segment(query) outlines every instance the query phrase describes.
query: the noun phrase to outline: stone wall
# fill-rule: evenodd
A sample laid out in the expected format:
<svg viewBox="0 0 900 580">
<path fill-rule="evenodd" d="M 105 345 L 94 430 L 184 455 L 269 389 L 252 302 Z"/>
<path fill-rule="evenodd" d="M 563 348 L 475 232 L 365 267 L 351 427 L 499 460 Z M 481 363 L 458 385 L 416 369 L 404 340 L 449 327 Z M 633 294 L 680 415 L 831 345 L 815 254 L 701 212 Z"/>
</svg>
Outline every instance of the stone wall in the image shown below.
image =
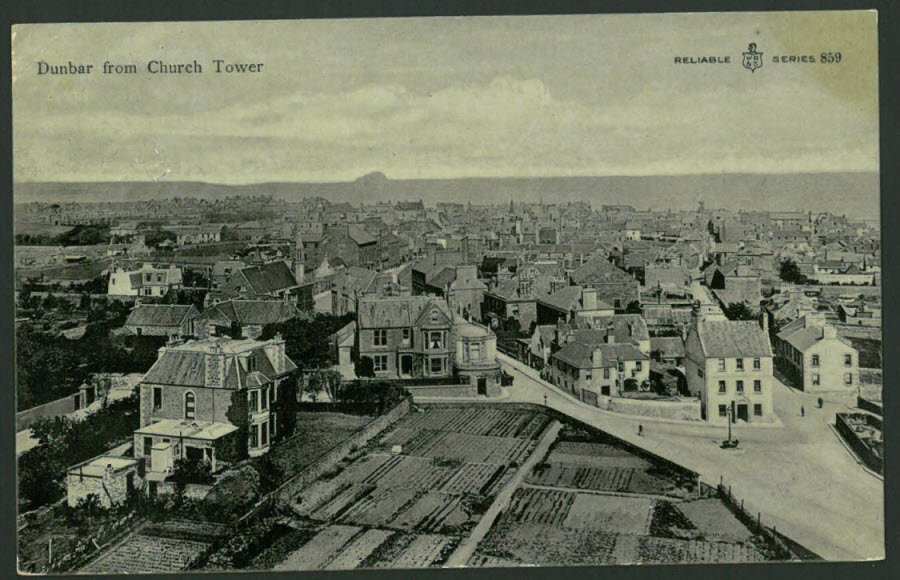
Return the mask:
<svg viewBox="0 0 900 580">
<path fill-rule="evenodd" d="M 81 393 L 72 393 L 74 394 L 16 413 L 16 430 L 17 432 L 29 429 L 34 422 L 40 418 L 47 417 L 54 417 L 66 415 L 79 409 L 84 403 L 81 397 Z"/>
<path fill-rule="evenodd" d="M 619 397 L 609 397 L 599 396 L 598 401 L 598 406 L 612 412 L 638 416 L 654 417 L 690 421 L 701 421 L 701 403 L 699 399 L 691 398 L 686 398 L 675 400 L 651 400 L 631 399 Z"/>
<path fill-rule="evenodd" d="M 839 435 L 851 448 L 856 455 L 866 466 L 879 474 L 883 474 L 883 458 L 876 453 L 859 435 L 849 423 L 850 418 L 863 421 L 871 427 L 881 432 L 883 425 L 882 420 L 875 416 L 864 413 L 837 413 L 835 422 L 835 426 Z"/>
</svg>

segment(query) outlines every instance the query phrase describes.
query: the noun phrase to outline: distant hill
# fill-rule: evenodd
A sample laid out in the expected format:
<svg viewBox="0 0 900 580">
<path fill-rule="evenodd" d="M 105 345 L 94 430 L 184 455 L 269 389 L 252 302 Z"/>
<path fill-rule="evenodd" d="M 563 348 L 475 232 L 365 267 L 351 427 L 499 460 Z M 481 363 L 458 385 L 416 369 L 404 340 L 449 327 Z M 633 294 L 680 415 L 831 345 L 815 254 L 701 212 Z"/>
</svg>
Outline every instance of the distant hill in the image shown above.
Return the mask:
<svg viewBox="0 0 900 580">
<path fill-rule="evenodd" d="M 228 185 L 189 181 L 177 182 L 127 182 L 17 183 L 14 188 L 14 202 L 127 201 L 176 197 L 202 197 L 213 199 L 236 195 L 267 195 L 287 199 L 310 196 L 321 196 L 333 202 L 370 203 L 377 200 L 422 200 L 428 203 L 443 201 L 486 203 L 505 203 L 509 201 L 561 203 L 572 201 L 590 201 L 595 209 L 603 204 L 631 204 L 638 208 L 679 209 L 695 208 L 701 198 L 708 208 L 784 211 L 825 210 L 858 218 L 873 219 L 879 216 L 879 175 L 875 173 L 739 174 L 665 176 L 602 176 L 523 178 L 472 178 L 393 180 L 380 173 L 371 173 L 352 182 L 308 183 L 264 183 L 244 185 Z"/>
</svg>

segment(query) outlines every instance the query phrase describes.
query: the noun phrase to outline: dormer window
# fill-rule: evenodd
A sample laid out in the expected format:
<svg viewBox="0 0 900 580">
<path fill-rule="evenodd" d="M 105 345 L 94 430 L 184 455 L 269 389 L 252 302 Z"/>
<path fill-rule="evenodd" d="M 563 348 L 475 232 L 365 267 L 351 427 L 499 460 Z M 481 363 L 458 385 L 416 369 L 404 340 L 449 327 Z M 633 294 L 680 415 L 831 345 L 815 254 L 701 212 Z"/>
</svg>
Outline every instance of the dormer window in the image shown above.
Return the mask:
<svg viewBox="0 0 900 580">
<path fill-rule="evenodd" d="M 247 372 L 250 373 L 257 371 L 257 361 L 255 355 L 252 355 L 247 358 Z"/>
</svg>

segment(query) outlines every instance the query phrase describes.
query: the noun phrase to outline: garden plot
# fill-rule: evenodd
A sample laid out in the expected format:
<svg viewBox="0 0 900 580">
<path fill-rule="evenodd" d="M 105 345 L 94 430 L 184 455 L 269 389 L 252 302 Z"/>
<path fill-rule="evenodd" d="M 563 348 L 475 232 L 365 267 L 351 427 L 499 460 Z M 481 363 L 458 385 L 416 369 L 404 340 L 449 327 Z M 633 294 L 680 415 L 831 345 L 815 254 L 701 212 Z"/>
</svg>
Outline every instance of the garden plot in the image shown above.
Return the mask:
<svg viewBox="0 0 900 580">
<path fill-rule="evenodd" d="M 314 511 L 307 515 L 312 519 L 322 521 L 330 521 L 352 505 L 376 489 L 375 486 L 369 486 L 357 484 L 350 484 L 342 489 L 329 500 L 324 503 Z"/>
<path fill-rule="evenodd" d="M 430 458 L 416 457 L 398 455 L 392 457 L 359 481 L 364 484 L 378 485 L 380 487 L 428 489 L 434 489 L 438 488 L 454 475 L 460 466 L 449 466 L 436 463 Z"/>
<path fill-rule="evenodd" d="M 325 528 L 304 545 L 287 557 L 285 561 L 275 567 L 274 570 L 295 570 L 300 571 L 321 569 L 353 539 L 358 535 L 362 528 L 355 526 L 333 525 Z"/>
<path fill-rule="evenodd" d="M 413 455 L 481 463 L 506 464 L 519 461 L 530 451 L 534 444 L 531 440 L 482 436 L 448 432 L 428 432 L 409 449 L 403 452 Z"/>
<path fill-rule="evenodd" d="M 765 556 L 752 545 L 735 543 L 672 539 L 647 536 L 641 536 L 638 540 L 638 554 L 637 561 L 643 564 L 664 563 L 735 563 L 758 562 L 768 560 Z"/>
<path fill-rule="evenodd" d="M 515 562 L 525 565 L 598 565 L 615 563 L 613 559 L 613 552 L 618 536 L 610 533 L 560 527 L 552 525 L 533 523 L 518 523 L 502 516 L 480 543 L 473 558 L 490 557 L 500 559 L 505 562 Z"/>
<path fill-rule="evenodd" d="M 387 526 L 397 515 L 410 506 L 424 494 L 423 490 L 410 488 L 394 489 L 380 487 L 361 498 L 344 511 L 337 520 L 341 523 L 354 524 L 369 526 Z"/>
<path fill-rule="evenodd" d="M 590 467 L 580 467 L 553 464 L 549 466 L 540 466 L 529 474 L 526 481 L 531 484 L 548 486 L 607 491 L 627 491 L 631 483 L 635 470 L 631 468 L 609 468 L 605 469 Z"/>
<path fill-rule="evenodd" d="M 469 519 L 469 515 L 463 507 L 461 495 L 450 495 L 437 492 L 427 492 L 390 522 L 390 527 L 423 532 L 442 532 L 446 527 L 450 531 L 458 531 Z"/>
<path fill-rule="evenodd" d="M 749 542 L 754 535 L 734 515 L 721 501 L 715 498 L 709 498 L 682 502 L 678 503 L 678 508 L 696 527 L 705 539 L 736 542 Z"/>
<path fill-rule="evenodd" d="M 359 566 L 368 556 L 388 539 L 394 533 L 390 531 L 378 529 L 369 529 L 346 546 L 325 568 L 329 570 L 344 570 L 353 569 Z"/>
<path fill-rule="evenodd" d="M 537 523 L 558 526 L 564 522 L 575 499 L 576 494 L 564 491 L 530 488 L 520 488 L 515 491 L 508 508 L 503 517 L 517 523 Z"/>
<path fill-rule="evenodd" d="M 423 568 L 442 563 L 459 540 L 453 537 L 434 534 L 418 535 L 388 567 L 401 569 L 406 568 Z"/>
<path fill-rule="evenodd" d="M 604 469 L 609 468 L 623 468 L 646 469 L 651 468 L 652 464 L 624 449 L 608 444 L 584 442 L 559 442 L 554 447 L 547 460 L 550 464 L 560 464 Z"/>
<path fill-rule="evenodd" d="M 568 511 L 568 515 L 562 523 L 564 527 L 624 534 L 645 535 L 649 533 L 650 522 L 654 504 L 654 500 L 640 497 L 629 497 L 592 494 L 574 494 L 575 498 Z"/>
<path fill-rule="evenodd" d="M 547 423 L 546 417 L 525 411 L 493 409 L 459 408 L 435 409 L 418 414 L 411 414 L 402 420 L 400 428 L 420 431 L 425 430 L 444 431 L 477 435 L 485 435 L 501 437 L 513 437 L 534 438 Z"/>
<path fill-rule="evenodd" d="M 506 467 L 483 463 L 466 463 L 447 480 L 439 490 L 445 493 L 463 493 L 492 496 L 501 482 L 506 471 Z"/>
<path fill-rule="evenodd" d="M 205 550 L 209 547 L 210 543 L 189 540 L 147 536 L 135 534 L 113 549 L 82 568 L 78 573 L 89 574 L 122 574 L 139 570 L 143 573 L 177 572 L 184 569 Z"/>
</svg>

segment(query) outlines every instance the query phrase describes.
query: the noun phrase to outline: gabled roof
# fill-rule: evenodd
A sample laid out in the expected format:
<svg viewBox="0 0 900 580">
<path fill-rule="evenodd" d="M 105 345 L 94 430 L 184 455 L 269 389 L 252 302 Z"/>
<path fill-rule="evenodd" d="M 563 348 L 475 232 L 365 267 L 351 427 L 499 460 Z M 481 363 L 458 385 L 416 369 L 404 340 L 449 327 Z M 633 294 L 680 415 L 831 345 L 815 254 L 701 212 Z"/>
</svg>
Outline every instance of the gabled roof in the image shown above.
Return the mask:
<svg viewBox="0 0 900 580">
<path fill-rule="evenodd" d="M 377 239 L 359 226 L 352 225 L 348 227 L 348 235 L 353 242 L 360 246 L 376 243 Z"/>
<path fill-rule="evenodd" d="M 124 326 L 145 326 L 168 327 L 177 328 L 181 326 L 188 317 L 195 317 L 199 315 L 199 311 L 192 305 L 171 305 L 143 304 L 135 307 L 129 315 Z"/>
<path fill-rule="evenodd" d="M 676 358 L 685 356 L 684 343 L 680 337 L 653 337 L 650 339 L 651 351 L 659 351 L 663 358 Z"/>
<path fill-rule="evenodd" d="M 281 300 L 242 300 L 236 299 L 219 303 L 206 309 L 201 316 L 202 319 L 221 319 L 240 324 L 251 325 L 259 325 L 274 324 L 301 317 L 308 318 L 309 316 L 299 310 L 294 303 Z"/>
<path fill-rule="evenodd" d="M 704 354 L 707 358 L 746 358 L 771 357 L 772 353 L 768 334 L 754 321 L 733 321 L 705 320 L 698 323 L 697 329 Z"/>
<path fill-rule="evenodd" d="M 452 321 L 452 316 L 446 303 L 440 299 L 424 296 L 414 296 L 410 297 L 389 297 L 373 299 L 361 299 L 358 306 L 358 320 L 360 329 L 373 328 L 390 328 L 411 327 L 415 325 L 422 315 L 433 307 L 438 309 L 448 321 Z"/>
<path fill-rule="evenodd" d="M 363 293 L 371 291 L 374 283 L 379 274 L 377 271 L 367 269 L 354 266 L 350 266 L 339 271 L 335 276 L 333 282 L 336 288 L 351 294 L 357 291 Z"/>
<path fill-rule="evenodd" d="M 285 290 L 297 286 L 296 279 L 287 264 L 283 260 L 241 269 L 242 273 L 255 294 L 263 295 Z"/>
</svg>

